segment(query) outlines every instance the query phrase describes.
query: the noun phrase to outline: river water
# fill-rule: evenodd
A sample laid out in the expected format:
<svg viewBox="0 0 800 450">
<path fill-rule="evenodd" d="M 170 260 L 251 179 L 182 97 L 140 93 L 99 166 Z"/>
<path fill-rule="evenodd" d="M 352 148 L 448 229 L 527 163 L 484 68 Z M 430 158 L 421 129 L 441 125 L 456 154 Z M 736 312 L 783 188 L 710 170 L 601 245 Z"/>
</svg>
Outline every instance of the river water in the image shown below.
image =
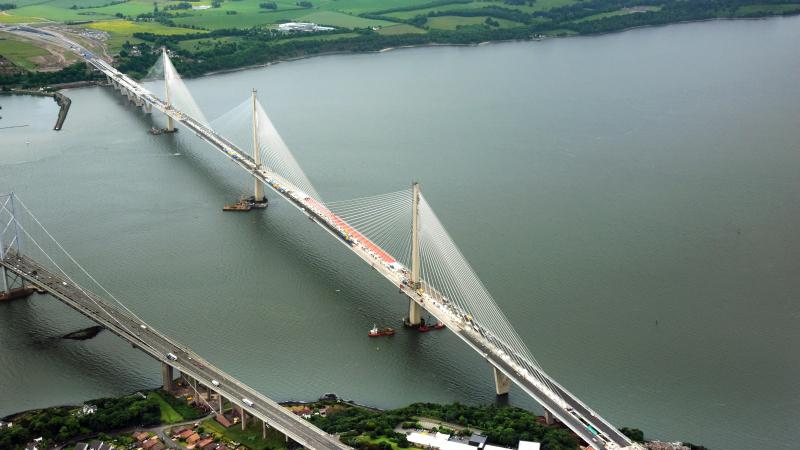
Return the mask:
<svg viewBox="0 0 800 450">
<path fill-rule="evenodd" d="M 800 18 L 699 23 L 638 30 L 603 36 L 481 46 L 413 49 L 374 54 L 322 57 L 188 81 L 189 88 L 210 119 L 245 101 L 252 86 L 324 199 L 339 200 L 399 190 L 419 179 L 427 199 L 537 358 L 556 379 L 616 425 L 641 427 L 649 437 L 701 442 L 715 449 L 797 449 L 800 418 L 800 241 L 798 237 L 800 172 Z M 401 333 L 390 339 L 367 339 L 372 323 L 397 326 L 407 307 L 401 295 L 285 202 L 275 201 L 266 212 L 224 215 L 219 209 L 252 185 L 238 169 L 188 132 L 154 137 L 145 131 L 164 118 L 144 116 L 107 87 L 69 90 L 73 103 L 63 131 L 51 131 L 58 108 L 50 98 L 0 97 L 3 126 L 31 124 L 27 127 L 0 130 L 0 191 L 14 190 L 95 277 L 145 319 L 274 399 L 311 399 L 328 391 L 384 408 L 418 401 L 486 403 L 494 401 L 490 368 L 450 333 Z M 36 297 L 0 306 L 0 414 L 127 392 L 159 384 L 158 364 L 106 332 L 89 341 L 60 341 L 58 336 L 91 323 L 51 298 Z M 520 390 L 510 395 L 512 404 L 535 407 Z"/>
</svg>

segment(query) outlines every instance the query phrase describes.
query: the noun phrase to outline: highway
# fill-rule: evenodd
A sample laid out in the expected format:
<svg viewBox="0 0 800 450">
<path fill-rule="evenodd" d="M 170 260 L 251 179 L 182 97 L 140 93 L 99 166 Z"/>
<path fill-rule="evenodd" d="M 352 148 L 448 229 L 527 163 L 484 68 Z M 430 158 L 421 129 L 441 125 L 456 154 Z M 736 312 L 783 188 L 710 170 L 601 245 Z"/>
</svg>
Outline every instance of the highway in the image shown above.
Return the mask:
<svg viewBox="0 0 800 450">
<path fill-rule="evenodd" d="M 121 307 L 115 305 L 67 279 L 56 274 L 24 255 L 9 253 L 0 264 L 29 282 L 43 289 L 51 295 L 156 359 L 178 370 L 217 392 L 246 411 L 305 447 L 312 449 L 351 449 L 339 441 L 337 437 L 324 432 L 210 363 L 184 345 L 166 336 Z M 177 360 L 166 358 L 168 353 L 176 354 Z M 244 397 L 252 402 L 253 406 L 246 405 L 243 401 Z M 219 386 L 212 385 L 212 380 L 219 381 Z"/>
</svg>

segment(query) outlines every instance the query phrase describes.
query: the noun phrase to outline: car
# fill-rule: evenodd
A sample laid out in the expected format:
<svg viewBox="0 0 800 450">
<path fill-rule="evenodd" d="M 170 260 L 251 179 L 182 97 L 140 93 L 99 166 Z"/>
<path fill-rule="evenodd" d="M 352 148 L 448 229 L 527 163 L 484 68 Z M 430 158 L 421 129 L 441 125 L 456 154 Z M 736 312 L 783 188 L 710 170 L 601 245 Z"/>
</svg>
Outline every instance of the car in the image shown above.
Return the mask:
<svg viewBox="0 0 800 450">
<path fill-rule="evenodd" d="M 215 386 L 220 386 L 220 382 L 214 379 L 212 379 L 211 383 Z"/>
<path fill-rule="evenodd" d="M 66 283 L 67 282 L 62 281 L 62 285 L 67 286 L 69 285 Z"/>
<path fill-rule="evenodd" d="M 143 324 L 141 324 L 140 327 L 141 329 L 146 330 L 147 328 L 147 326 Z"/>
<path fill-rule="evenodd" d="M 167 359 L 174 361 L 177 361 L 178 359 L 176 355 L 172 353 L 167 353 L 166 355 Z"/>
<path fill-rule="evenodd" d="M 242 398 L 242 402 L 246 404 L 248 406 L 253 407 L 254 405 L 254 403 L 250 400 L 246 398 Z"/>
</svg>

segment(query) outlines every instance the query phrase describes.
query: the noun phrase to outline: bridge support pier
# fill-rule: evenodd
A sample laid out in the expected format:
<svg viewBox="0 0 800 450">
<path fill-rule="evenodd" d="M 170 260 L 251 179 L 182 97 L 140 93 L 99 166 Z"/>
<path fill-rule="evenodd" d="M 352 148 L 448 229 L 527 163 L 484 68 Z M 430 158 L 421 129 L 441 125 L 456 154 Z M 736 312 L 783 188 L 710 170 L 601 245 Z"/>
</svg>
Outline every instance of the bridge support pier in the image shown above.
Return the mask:
<svg viewBox="0 0 800 450">
<path fill-rule="evenodd" d="M 414 182 L 412 186 L 412 237 L 411 284 L 412 288 L 416 291 L 421 290 L 420 273 L 421 269 L 420 258 L 419 215 L 419 208 L 420 188 L 418 183 Z M 409 313 L 407 321 L 407 325 L 412 326 L 419 326 L 421 323 L 421 313 L 422 309 L 411 297 L 409 300 Z M 418 291 L 413 294 L 417 295 Z"/>
<path fill-rule="evenodd" d="M 407 325 L 412 326 L 419 326 L 421 323 L 422 309 L 413 299 L 409 299 L 409 312 L 408 314 Z"/>
<path fill-rule="evenodd" d="M 218 399 L 218 407 L 220 414 L 223 414 L 224 413 L 223 404 L 223 395 L 222 397 L 221 393 L 217 393 Z"/>
<path fill-rule="evenodd" d="M 544 415 L 545 423 L 548 425 L 552 425 L 555 423 L 555 419 L 552 415 L 549 410 L 545 409 L 544 410 Z"/>
<path fill-rule="evenodd" d="M 174 376 L 173 367 L 165 363 L 162 363 L 162 375 L 163 389 L 170 394 L 173 390 L 173 378 Z"/>
<path fill-rule="evenodd" d="M 496 395 L 501 396 L 508 395 L 511 385 L 511 380 L 507 376 L 497 369 L 498 368 L 493 367 L 493 372 L 495 384 Z"/>
<path fill-rule="evenodd" d="M 262 439 L 266 439 L 267 427 L 266 421 L 262 421 Z"/>
<path fill-rule="evenodd" d="M 242 430 L 245 430 L 246 429 L 247 419 L 247 414 L 243 407 L 240 407 L 241 417 L 241 424 Z"/>
<path fill-rule="evenodd" d="M 150 103 L 145 103 L 143 108 L 145 113 L 147 114 L 151 114 L 152 112 L 152 104 Z"/>
</svg>

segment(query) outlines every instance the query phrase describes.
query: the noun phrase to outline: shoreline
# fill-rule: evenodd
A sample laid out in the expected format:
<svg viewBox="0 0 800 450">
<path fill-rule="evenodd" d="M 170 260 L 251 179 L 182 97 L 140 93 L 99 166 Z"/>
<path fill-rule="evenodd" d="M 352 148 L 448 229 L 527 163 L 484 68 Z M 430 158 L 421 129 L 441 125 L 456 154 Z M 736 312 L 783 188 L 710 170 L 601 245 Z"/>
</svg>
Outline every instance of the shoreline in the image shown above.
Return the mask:
<svg viewBox="0 0 800 450">
<path fill-rule="evenodd" d="M 84 399 L 80 404 L 67 404 L 43 406 L 10 413 L 0 416 L 0 421 L 8 421 L 16 416 L 45 409 L 60 408 L 76 408 L 80 407 L 85 403 L 98 399 L 96 398 Z M 386 411 L 386 409 L 376 407 L 362 404 L 354 400 L 337 397 L 339 402 L 352 406 L 378 412 Z M 320 398 L 309 400 L 275 400 L 279 405 L 284 406 L 312 404 L 321 401 L 321 396 Z M 149 392 L 159 391 L 163 388 L 159 387 L 143 388 L 131 392 L 117 395 L 112 395 L 109 397 L 118 398 L 137 395 L 143 395 Z"/>
<path fill-rule="evenodd" d="M 725 17 L 688 20 L 659 24 L 642 25 L 624 28 L 618 30 L 594 33 L 578 34 L 561 36 L 555 35 L 541 35 L 541 37 L 526 39 L 516 39 L 494 40 L 466 44 L 444 43 L 433 42 L 424 44 L 404 45 L 373 50 L 359 51 L 335 51 L 318 53 L 277 60 L 261 64 L 248 65 L 234 68 L 211 71 L 194 77 L 186 77 L 186 79 L 198 79 L 211 76 L 226 74 L 255 69 L 265 68 L 284 63 L 289 63 L 319 57 L 342 55 L 364 55 L 386 53 L 399 50 L 441 47 L 477 47 L 497 44 L 531 42 L 539 42 L 554 39 L 587 38 L 611 35 L 642 29 L 655 28 L 708 22 L 747 21 L 756 21 L 782 18 L 799 17 L 800 13 L 794 14 L 760 16 L 758 17 Z"/>
<path fill-rule="evenodd" d="M 53 130 L 57 131 L 61 130 L 71 105 L 71 99 L 65 95 L 58 91 L 63 87 L 59 87 L 53 91 L 49 91 L 30 89 L 13 89 L 6 91 L 4 90 L 0 91 L 0 95 L 5 95 L 9 96 L 14 95 L 24 95 L 39 97 L 51 97 L 59 107 L 59 111 L 57 117 Z M 69 83 L 69 85 L 80 85 L 75 87 L 80 87 L 97 84 L 90 81 L 85 82 Z"/>
</svg>

